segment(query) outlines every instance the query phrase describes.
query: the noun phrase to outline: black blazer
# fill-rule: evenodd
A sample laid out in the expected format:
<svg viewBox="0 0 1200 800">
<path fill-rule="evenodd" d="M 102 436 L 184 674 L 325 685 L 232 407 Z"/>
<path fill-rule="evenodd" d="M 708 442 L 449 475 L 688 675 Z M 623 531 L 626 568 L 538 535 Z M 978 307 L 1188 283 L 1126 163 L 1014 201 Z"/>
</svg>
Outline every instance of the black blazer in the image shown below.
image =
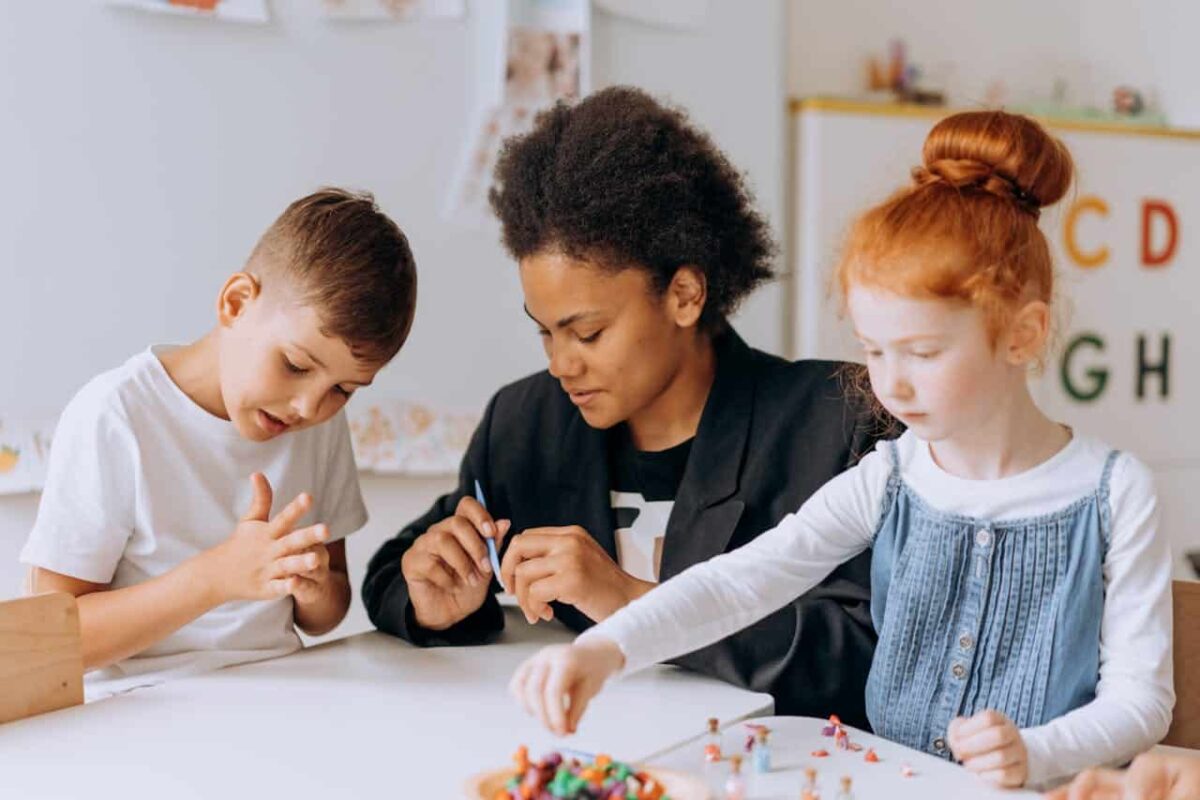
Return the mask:
<svg viewBox="0 0 1200 800">
<path fill-rule="evenodd" d="M 661 564 L 662 581 L 693 565 L 745 544 L 798 508 L 813 492 L 872 448 L 878 426 L 843 392 L 839 362 L 789 361 L 749 348 L 732 329 L 716 340 L 716 373 L 666 531 Z M 462 496 L 472 495 L 474 479 L 480 480 L 494 518 L 511 518 L 513 532 L 541 526 L 581 525 L 616 559 L 613 512 L 610 506 L 606 433 L 588 426 L 555 379 L 543 371 L 501 389 L 490 402 L 462 463 L 457 491 L 439 498 L 430 510 L 381 547 L 369 564 L 362 593 L 370 619 L 379 629 L 420 645 L 481 643 L 503 629 L 503 615 L 493 594 L 476 613 L 446 631 L 431 632 L 416 625 L 400 564 L 403 553 L 426 528 L 451 515 Z M 869 552 L 837 568 L 821 585 L 747 629 L 672 662 L 743 687 L 773 694 L 778 713 L 824 717 L 835 712 L 850 724 L 866 727 L 864 689 L 876 638 L 869 612 Z M 555 603 L 555 617 L 578 632 L 594 623 L 574 607 Z"/>
</svg>

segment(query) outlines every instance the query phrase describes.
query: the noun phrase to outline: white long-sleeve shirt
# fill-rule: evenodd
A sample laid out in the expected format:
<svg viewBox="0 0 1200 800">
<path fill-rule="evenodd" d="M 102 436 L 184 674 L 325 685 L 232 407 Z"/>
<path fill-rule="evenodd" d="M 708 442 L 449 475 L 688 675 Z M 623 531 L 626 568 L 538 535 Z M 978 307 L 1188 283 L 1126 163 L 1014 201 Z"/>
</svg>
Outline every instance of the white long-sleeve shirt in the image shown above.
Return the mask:
<svg viewBox="0 0 1200 800">
<path fill-rule="evenodd" d="M 1160 740 L 1169 727 L 1173 705 L 1171 570 L 1167 544 L 1158 531 L 1157 501 L 1150 470 L 1133 456 L 1122 452 L 1114 466 L 1109 487 L 1113 537 L 1104 562 L 1105 599 L 1101 629 L 1099 680 L 1094 701 L 1046 724 L 1020 731 L 1029 754 L 1027 785 L 1044 786 L 1094 765 L 1123 763 Z M 625 655 L 627 673 L 699 649 L 744 628 L 810 590 L 840 564 L 870 547 L 881 514 L 892 463 L 881 445 L 856 466 L 828 482 L 797 511 L 743 547 L 690 568 L 582 634 L 580 640 L 604 638 L 615 642 Z M 902 478 L 928 505 L 943 512 L 1003 522 L 1055 512 L 1096 489 L 1110 448 L 1096 439 L 1076 434 L 1058 454 L 1026 472 L 999 480 L 966 480 L 943 471 L 934 460 L 927 444 L 908 431 L 896 443 Z"/>
</svg>

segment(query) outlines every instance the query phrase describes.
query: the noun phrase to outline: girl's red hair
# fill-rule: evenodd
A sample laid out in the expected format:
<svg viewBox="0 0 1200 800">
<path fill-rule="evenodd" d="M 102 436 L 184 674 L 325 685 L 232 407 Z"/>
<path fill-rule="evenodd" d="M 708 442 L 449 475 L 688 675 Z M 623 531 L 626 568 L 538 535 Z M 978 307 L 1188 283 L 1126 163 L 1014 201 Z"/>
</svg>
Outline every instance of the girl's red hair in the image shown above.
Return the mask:
<svg viewBox="0 0 1200 800">
<path fill-rule="evenodd" d="M 952 299 L 968 302 L 984 311 L 993 339 L 1022 304 L 1036 299 L 1049 303 L 1053 293 L 1053 268 L 1047 241 L 1037 224 L 1040 209 L 1063 198 L 1073 180 L 1074 166 L 1066 147 L 1030 118 L 999 111 L 957 113 L 938 122 L 927 136 L 923 150 L 923 165 L 912 170 L 913 182 L 859 217 L 850 229 L 835 276 L 844 298 L 854 285 L 878 287 L 907 296 Z"/>
</svg>

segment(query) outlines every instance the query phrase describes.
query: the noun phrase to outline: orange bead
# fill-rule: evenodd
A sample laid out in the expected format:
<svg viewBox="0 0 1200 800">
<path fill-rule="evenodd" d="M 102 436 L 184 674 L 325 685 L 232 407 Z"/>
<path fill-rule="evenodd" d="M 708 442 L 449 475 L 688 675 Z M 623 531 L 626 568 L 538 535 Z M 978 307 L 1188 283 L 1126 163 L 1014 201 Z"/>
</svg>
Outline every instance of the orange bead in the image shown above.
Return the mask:
<svg viewBox="0 0 1200 800">
<path fill-rule="evenodd" d="M 869 763 L 876 763 L 880 761 L 878 756 L 873 749 L 868 749 L 864 757 L 864 760 Z"/>
</svg>

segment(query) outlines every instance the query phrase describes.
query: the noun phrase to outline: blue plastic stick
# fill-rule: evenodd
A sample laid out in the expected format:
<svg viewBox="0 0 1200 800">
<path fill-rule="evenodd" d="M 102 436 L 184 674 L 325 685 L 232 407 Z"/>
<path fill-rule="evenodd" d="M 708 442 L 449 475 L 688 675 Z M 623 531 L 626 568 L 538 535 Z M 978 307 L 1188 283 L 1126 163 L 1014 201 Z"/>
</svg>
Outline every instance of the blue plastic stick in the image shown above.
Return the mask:
<svg viewBox="0 0 1200 800">
<path fill-rule="evenodd" d="M 505 592 L 509 591 L 504 585 L 501 576 L 501 572 L 497 548 L 493 537 L 484 536 L 484 537 L 493 571 L 497 581 Z M 475 496 L 476 499 L 486 510 L 487 506 L 479 480 L 474 480 Z"/>
</svg>

